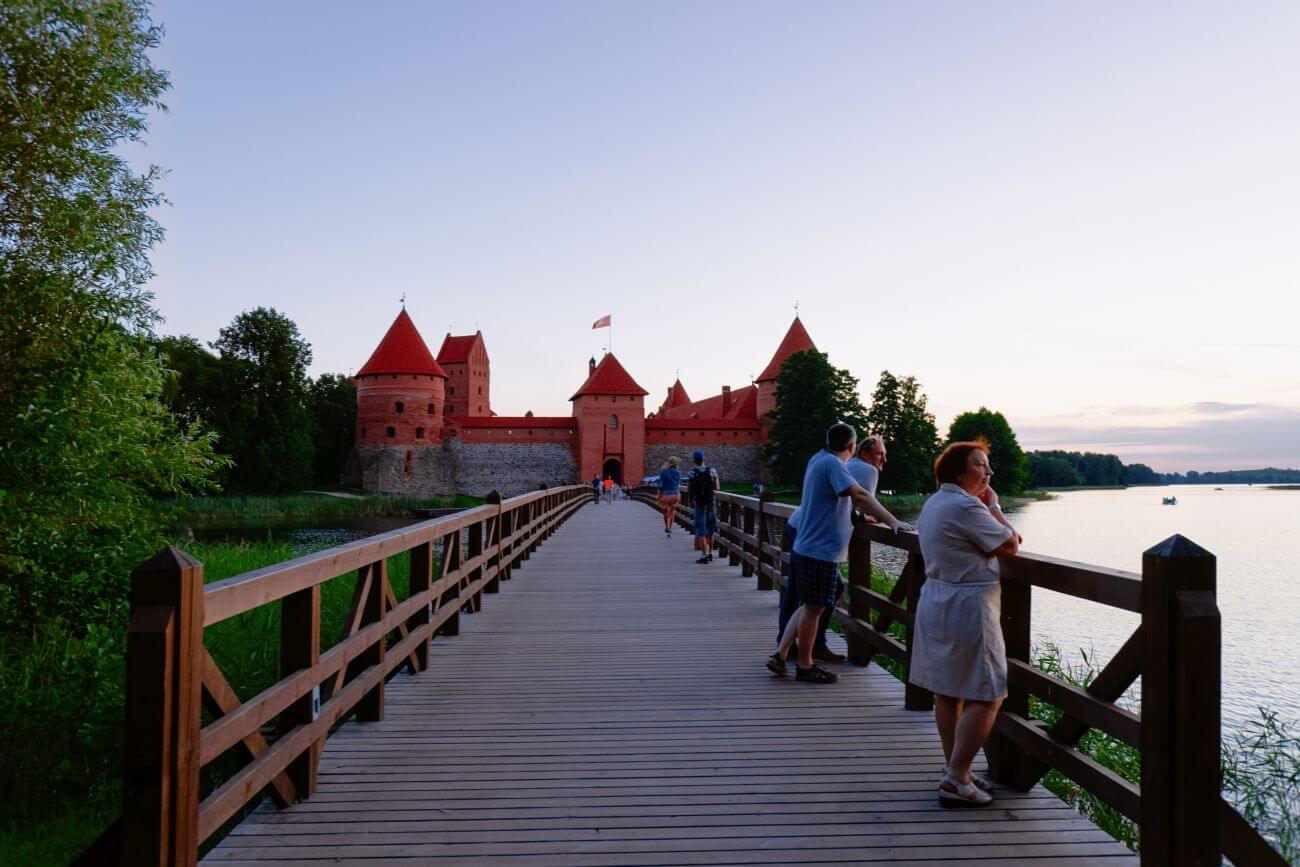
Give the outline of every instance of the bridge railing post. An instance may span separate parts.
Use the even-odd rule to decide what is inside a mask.
[[[774,584],[770,576],[764,573],[762,566],[765,564],[779,568],[779,562],[773,563],[771,557],[763,552],[763,545],[774,543],[776,536],[776,528],[773,524],[782,519],[765,510],[765,504],[774,501],[774,494],[764,489],[758,496],[759,503],[757,511],[756,535],[758,539],[756,558],[758,564],[757,575],[757,590],[772,591]]]
[[[1014,580],[1014,558],[1001,558],[1000,567],[1003,573],[1001,585],[1001,625],[1007,658],[1031,663],[1031,619],[1032,597],[1030,584]],[[1038,778],[1034,761],[1006,735],[995,730],[988,739],[985,749],[989,764],[990,775],[996,780],[1019,790],[1029,790]],[[1008,694],[1000,709],[1024,718],[1029,718],[1029,694],[1020,683],[1013,681],[1008,684]]]
[[[195,865],[199,843],[198,834],[201,716],[201,664],[203,625],[203,564],[179,549],[167,546],[132,572],[126,659],[124,767],[124,802],[120,856],[122,864]]]
[[[320,611],[321,589],[319,583],[284,597],[281,601],[280,673],[282,678],[295,671],[309,669],[319,663],[320,649]],[[311,744],[288,765],[287,772],[294,785],[294,791],[299,799],[309,798],[316,790],[319,758],[323,749],[324,738]],[[294,702],[280,716],[277,728],[282,736],[297,725],[311,723],[317,719],[320,705],[320,692],[318,687]],[[413,562],[412,575],[413,586],[418,580]]]
[[[359,623],[361,629],[383,620],[385,613],[385,588],[387,584],[387,560],[380,560],[362,568],[369,569],[371,576],[370,587],[361,601],[362,611]],[[385,697],[385,681],[381,677],[378,682],[357,701],[356,708],[356,719],[365,722],[375,722],[383,720]],[[357,670],[382,665],[386,656],[386,637],[380,634],[372,644],[358,654]],[[358,572],[358,582],[363,579]]]
[[[756,513],[754,507],[744,506],[742,510],[743,515],[742,532],[747,536],[755,536]],[[740,551],[742,555],[748,555],[752,557],[756,552],[756,545],[742,538],[740,545]],[[742,577],[753,577],[754,569],[749,560],[741,556],[741,571]]]
[[[1216,600],[1216,557],[1182,536],[1175,535],[1143,553],[1141,612],[1146,644],[1141,683],[1141,796],[1139,830],[1140,846],[1144,862],[1154,865],[1219,865],[1221,844],[1220,823],[1220,623]]]
[[[910,617],[904,626],[904,634],[906,646],[904,658],[905,680],[905,709],[929,711],[934,708],[934,697],[932,692],[910,682],[910,673],[913,645],[915,613],[918,607],[921,588],[926,579],[926,570],[923,556],[918,550],[909,554],[908,559],[899,580],[906,582],[905,598]]]

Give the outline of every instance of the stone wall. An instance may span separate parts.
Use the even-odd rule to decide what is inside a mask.
[[[568,443],[465,443],[456,438],[448,438],[446,448],[456,467],[456,491],[474,496],[482,496],[494,489],[508,497],[536,490],[542,482],[553,486],[577,483],[577,465]]]
[[[678,455],[683,476],[693,464],[691,455],[697,448],[705,453],[705,464],[715,467],[722,482],[753,482],[758,476],[758,446],[754,444],[742,445],[723,445],[702,443],[698,445],[648,445],[645,449],[645,473],[656,474],[671,455]]]
[[[358,445],[354,446],[346,462],[343,475],[344,484],[357,486],[369,491],[414,495],[448,494],[456,491],[454,462],[451,453],[442,446]]]

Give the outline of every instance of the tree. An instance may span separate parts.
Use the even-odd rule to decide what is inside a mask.
[[[245,491],[280,492],[301,489],[311,482],[313,457],[309,383],[306,369],[312,358],[310,346],[302,338],[295,323],[273,308],[258,308],[237,315],[211,346],[221,352],[222,378],[238,400],[226,403],[227,409],[218,426],[223,436],[222,450],[233,458],[235,466],[229,481],[232,487]]]
[[[783,484],[801,484],[807,460],[824,446],[826,429],[839,420],[853,425],[861,438],[866,427],[865,410],[858,395],[858,381],[846,370],[834,367],[826,355],[816,350],[809,350],[790,355],[783,364],[777,378],[776,407],[772,414],[774,422],[764,454],[774,460],[774,475]]]
[[[1045,487],[1071,487],[1081,485],[1083,482],[1073,463],[1067,457],[1057,453],[1030,452],[1027,456],[1027,466],[1030,484],[1036,488]]]
[[[918,493],[933,491],[933,462],[938,452],[938,436],[934,416],[927,411],[928,398],[921,392],[918,381],[912,375],[900,379],[885,369],[881,375],[872,397],[872,406],[866,417],[871,432],[884,437],[889,458],[881,474],[880,489],[903,493]]]
[[[0,21],[0,138],[0,460],[0,629],[65,617],[76,628],[117,614],[130,568],[164,540],[168,519],[151,507],[154,495],[177,494],[209,484],[217,468],[209,437],[195,427],[176,423],[161,401],[165,370],[146,338],[158,318],[143,283],[152,275],[146,254],[163,233],[149,211],[163,201],[155,188],[157,168],[136,176],[117,152],[122,142],[139,140],[145,131],[145,110],[156,106],[168,80],[149,63],[148,52],[160,39],[143,2],[27,2],[6,2]]]
[[[955,418],[949,430],[948,442],[969,441],[982,437],[989,442],[989,461],[994,472],[994,488],[1002,492],[1015,494],[1024,489],[1028,480],[1027,459],[1019,444],[1011,427],[1002,413],[980,407],[978,411],[962,413]]]
[[[356,388],[346,376],[335,374],[323,374],[312,384],[311,393],[315,430],[313,472],[316,483],[338,485],[345,461],[355,441],[356,409]]]
[[[1159,477],[1152,468],[1142,463],[1124,465],[1123,473],[1123,485],[1150,485],[1159,484]]]

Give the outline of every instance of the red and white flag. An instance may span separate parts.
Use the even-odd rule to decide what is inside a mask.
[[[594,322],[591,329],[597,329],[605,327],[611,327],[611,315],[605,315]]]

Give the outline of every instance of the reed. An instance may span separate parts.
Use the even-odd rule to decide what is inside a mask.
[[[313,493],[301,493],[279,496],[231,496],[197,497],[167,502],[167,506],[177,511],[179,519],[184,521],[253,523],[286,519],[407,516],[415,508],[467,508],[482,504],[482,499],[461,495],[418,497],[375,495],[355,498]]]

